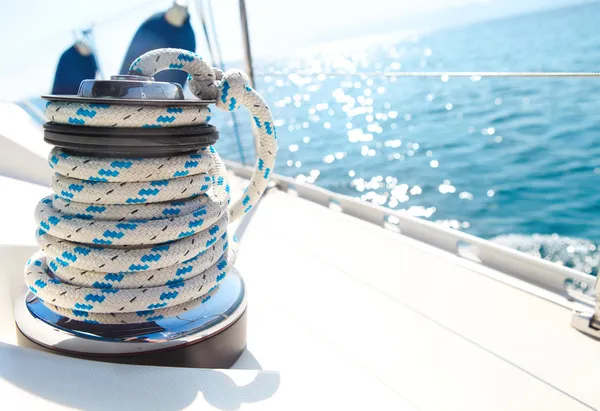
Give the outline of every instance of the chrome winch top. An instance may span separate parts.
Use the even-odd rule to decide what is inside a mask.
[[[81,82],[77,95],[43,95],[42,98],[49,101],[75,101],[83,103],[106,103],[108,99],[114,104],[125,104],[167,106],[205,106],[216,102],[215,100],[197,99],[186,99],[181,85],[174,83],[155,81],[154,77],[148,76],[128,74],[124,75],[120,74],[111,76],[110,80],[88,79]]]

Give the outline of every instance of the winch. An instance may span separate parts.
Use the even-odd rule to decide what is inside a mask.
[[[244,281],[234,267],[237,248],[234,236],[227,231],[228,223],[245,215],[257,202],[267,186],[276,155],[276,134],[271,113],[263,98],[248,84],[247,77],[237,69],[223,72],[208,65],[192,52],[176,49],[156,49],[134,60],[127,75],[112,76],[110,80],[83,80],[76,96],[42,96],[47,100],[44,130],[45,141],[53,145],[48,164],[55,172],[52,183],[53,194],[41,200],[36,209],[38,253],[29,260],[24,272],[28,291],[15,305],[15,317],[19,330],[33,343],[68,355],[128,363],[223,368],[232,365],[246,346],[246,295]],[[210,124],[210,103],[230,112],[244,105],[251,114],[258,138],[256,169],[241,197],[230,205],[230,190],[224,165],[213,146],[219,138],[216,128]],[[181,85],[154,81],[152,75],[167,68],[187,71],[189,88],[198,99],[185,99]]]

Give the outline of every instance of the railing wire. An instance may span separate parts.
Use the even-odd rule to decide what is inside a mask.
[[[277,71],[259,73],[260,76],[287,76],[291,75],[308,76],[349,77],[353,76],[368,77],[438,77],[442,78],[457,77],[477,78],[492,77],[579,77],[583,78],[596,77],[600,77],[600,72],[454,72],[450,71],[446,72],[442,71],[436,72],[414,72],[392,71],[356,72],[309,72],[297,71],[293,72]]]

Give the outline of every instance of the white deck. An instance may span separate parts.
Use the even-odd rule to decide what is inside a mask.
[[[431,410],[534,409],[580,409],[600,407],[600,394],[594,372],[600,361],[600,344],[569,327],[570,310],[493,279],[477,264],[343,214],[333,214],[328,208],[274,190],[261,202],[243,238],[238,266],[249,284],[252,311],[249,350],[269,369],[286,369],[287,361],[295,369],[327,368],[329,361],[311,357],[326,347],[421,409]],[[311,336],[321,343],[309,355],[289,355],[289,347],[299,335]],[[263,243],[269,251],[259,270],[252,251],[253,245]],[[275,309],[279,325],[274,329],[264,316]],[[279,323],[287,323],[293,333],[282,335]]]
[[[0,276],[13,286],[0,288],[0,397],[22,408],[145,409],[235,409],[286,410],[291,409],[456,410],[580,410],[600,408],[600,392],[594,371],[600,363],[600,343],[570,328],[570,302],[558,295],[542,298],[547,293],[493,269],[277,189],[271,189],[252,214],[249,223],[238,231],[241,237],[238,267],[249,287],[248,348],[231,371],[124,366],[71,359],[15,346],[11,298],[21,285],[21,267],[34,248],[33,208],[49,188],[0,177],[0,194],[20,201],[5,203],[0,214]]]

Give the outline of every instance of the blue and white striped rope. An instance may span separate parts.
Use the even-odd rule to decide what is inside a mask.
[[[132,64],[130,72],[151,76],[164,69],[180,69],[190,73],[190,89],[200,99],[216,99],[219,108],[232,112],[243,105],[249,110],[257,126],[259,142],[255,172],[242,197],[230,206],[230,190],[224,165],[212,146],[196,153],[166,158],[126,159],[75,156],[55,147],[49,155],[49,165],[55,172],[52,187],[55,195],[44,198],[36,207],[37,239],[41,251],[31,258],[25,269],[25,284],[51,309],[70,318],[95,323],[138,323],[172,316],[208,300],[235,261],[236,247],[227,232],[227,222],[240,218],[254,206],[266,188],[277,150],[275,130],[271,113],[263,98],[249,86],[245,74],[235,70],[224,73],[207,65],[194,53],[176,49],[162,49],[146,53]],[[210,109],[201,106],[159,107],[111,104],[84,104],[75,102],[49,102],[45,113],[48,121],[85,127],[103,126],[126,127],[173,127],[204,123],[210,119]]]

